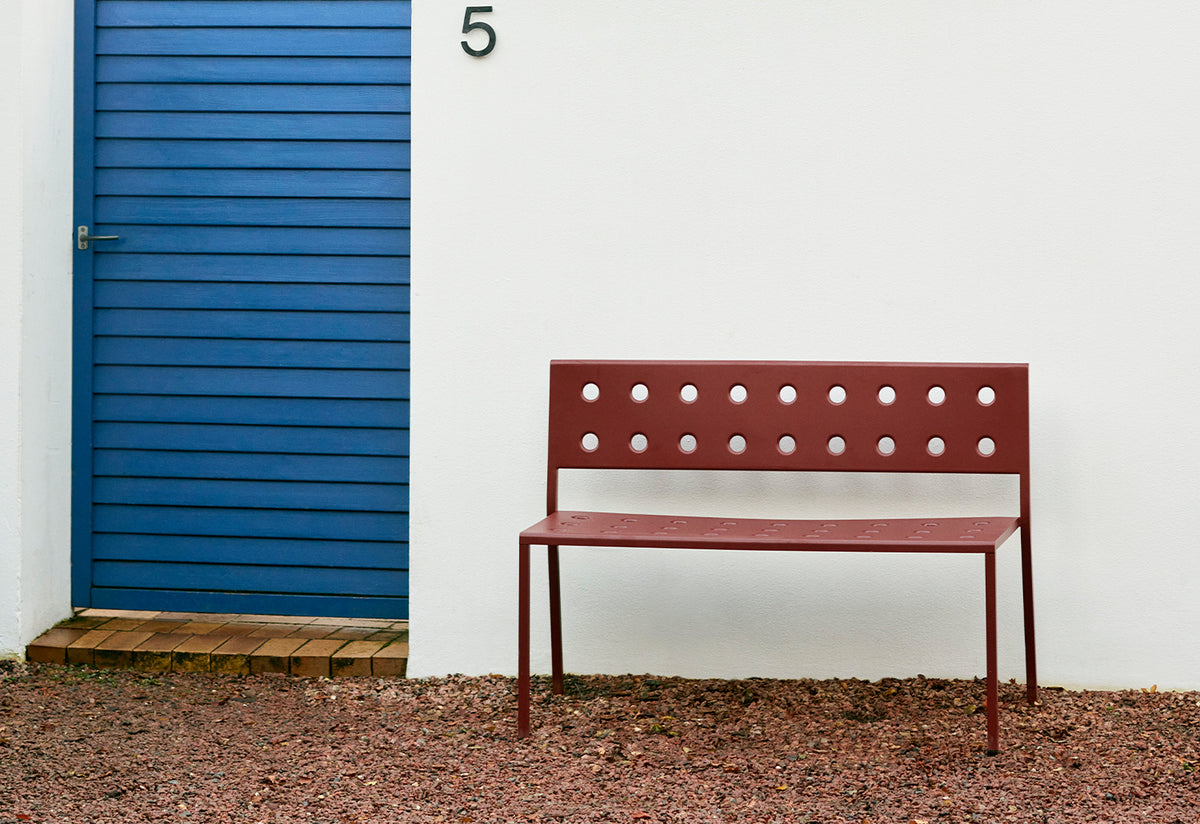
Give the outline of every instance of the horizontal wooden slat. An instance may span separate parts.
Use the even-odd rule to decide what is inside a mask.
[[[409,362],[409,344],[366,342],[239,340],[182,338],[145,338],[99,337],[94,342],[93,357],[97,365],[212,366],[347,369],[403,369]]]
[[[409,546],[406,542],[313,540],[192,536],[170,536],[102,533],[95,537],[93,557],[103,560],[222,563],[231,564],[296,565],[323,567],[406,569],[409,564]]]
[[[93,229],[96,234],[117,235],[120,241],[97,244],[95,256],[118,253],[203,253],[219,248],[227,253],[248,254],[267,254],[274,251],[285,254],[360,255],[408,255],[410,248],[410,231],[406,228],[393,229],[258,227],[164,226],[98,223]]]
[[[95,451],[93,463],[95,476],[112,476],[254,480],[305,481],[389,484],[407,483],[409,460],[405,457],[302,455],[279,453],[272,454],[256,453],[252,454],[100,449]]]
[[[94,444],[98,448],[145,449],[207,452],[212,451],[355,455],[399,456],[409,454],[409,433],[407,429],[385,429],[284,426],[221,425],[154,423],[117,423],[101,422],[94,425]]]
[[[271,56],[306,57],[411,57],[411,31],[405,28],[383,29],[326,28],[322,29],[279,29],[265,36],[262,29],[209,27],[173,29],[147,28],[98,28],[96,32],[96,54],[101,55]]]
[[[372,313],[298,312],[175,310],[100,309],[94,312],[94,328],[97,335],[119,336],[252,338],[256,339],[335,340],[405,342],[409,340],[409,316],[405,314]]]
[[[411,109],[410,87],[399,85],[302,85],[101,83],[96,86],[96,111],[211,112],[285,112],[302,113],[335,112],[408,113]]]
[[[107,423],[130,422],[217,424],[235,424],[276,427],[297,426],[381,429],[406,427],[409,419],[409,401],[400,400],[316,399],[299,398],[193,397],[138,395],[113,395],[97,394],[93,400],[94,420]],[[123,445],[135,448],[147,447],[135,438],[124,438]],[[249,437],[244,441],[253,444],[255,438]],[[375,454],[389,455],[386,450]]]
[[[410,277],[410,261],[409,257],[293,255],[107,253],[94,256],[93,272],[98,280],[112,279],[198,281],[215,280],[233,282],[247,281],[299,283],[357,283],[406,284]]]
[[[271,140],[259,139],[228,141],[99,138],[96,142],[96,162],[98,167],[229,168],[364,169],[409,169],[412,149],[405,136],[397,134],[381,141],[315,140],[296,134],[296,140]]]
[[[310,140],[376,141],[407,140],[410,134],[410,114],[328,114],[129,112],[111,112],[97,112],[95,119],[96,138],[122,138],[240,140],[244,139],[275,140],[299,139]]]
[[[155,197],[101,196],[94,199],[95,222],[103,224],[219,226],[392,228],[407,227],[410,223],[410,203],[404,199],[289,198]]]
[[[410,287],[405,284],[390,285],[360,284],[304,284],[191,282],[121,281],[98,281],[95,287],[94,305],[99,308],[275,310],[364,312],[407,312],[410,307]]]
[[[288,170],[229,169],[216,170],[139,168],[135,169],[101,169],[96,172],[95,189],[97,195],[225,197],[392,198],[410,198],[410,171]]]
[[[250,57],[120,56],[100,56],[96,63],[97,82],[230,83],[310,83],[318,80],[323,83],[382,84],[409,84],[411,80],[411,57],[377,58],[357,57],[353,59],[310,57]]]
[[[298,369],[221,367],[97,366],[92,372],[95,391],[110,394],[144,394],[277,397],[400,399],[409,397],[409,371],[402,370]]]
[[[291,0],[285,3],[278,0],[189,0],[185,2],[146,2],[142,0],[99,0],[96,4],[96,21],[99,26],[199,26],[210,25],[295,27],[318,26],[407,27],[411,25],[411,3],[406,0]]]
[[[99,532],[169,535],[185,535],[237,537],[272,537],[311,540],[343,540],[350,534],[363,541],[393,541],[407,539],[409,520],[408,514],[323,511],[224,509],[97,504],[94,508],[94,529]]]
[[[360,596],[380,596],[407,593],[408,572],[400,570],[368,570],[313,567],[285,567],[245,565],[230,569],[223,565],[197,564],[169,564],[145,562],[93,561],[93,585],[100,587],[112,586],[161,589],[168,586],[176,590],[203,590],[218,589],[229,591],[300,594],[352,594]]]
[[[298,596],[264,593],[244,593],[193,591],[187,594],[187,606],[197,612],[247,614],[318,615],[357,618],[385,618],[403,620],[409,617],[407,597],[318,596],[314,595]],[[91,588],[91,606],[97,608],[128,609],[135,604],[138,608],[165,611],[178,610],[181,604],[181,593],[168,590],[112,588]]]
[[[93,482],[93,499],[94,503],[141,505],[162,505],[196,507],[223,507],[384,512],[408,512],[408,486],[399,484],[332,483],[248,480],[121,477],[96,477]]]

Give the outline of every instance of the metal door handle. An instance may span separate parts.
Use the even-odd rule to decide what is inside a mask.
[[[114,241],[119,239],[118,235],[100,236],[92,236],[88,234],[88,228],[85,224],[77,228],[77,247],[81,250],[87,250],[91,241]]]

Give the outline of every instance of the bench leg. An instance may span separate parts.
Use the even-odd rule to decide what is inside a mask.
[[[999,752],[999,743],[997,625],[996,600],[996,565],[994,552],[990,551],[985,554],[986,661],[987,673],[986,696],[987,731],[987,748],[989,756]]]
[[[1021,530],[1022,581],[1023,591],[1027,702],[1032,705],[1037,701],[1038,695],[1034,623],[1033,586],[1031,564],[1031,538],[1027,519],[1022,525]]]
[[[517,680],[518,700],[518,709],[517,730],[520,737],[528,736],[530,731],[530,547],[526,544],[520,544],[519,549],[518,575],[519,579],[518,594],[519,605],[518,624],[518,676]]]
[[[562,645],[559,559],[558,546],[548,546],[549,599],[550,613],[550,632],[552,667],[552,692],[556,694],[564,694]]]

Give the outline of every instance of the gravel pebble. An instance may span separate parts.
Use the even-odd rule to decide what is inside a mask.
[[[514,680],[497,676],[410,680],[383,678],[316,679],[143,673],[9,662],[0,666],[0,824],[23,822],[399,822],[790,822],[876,824],[1135,822],[1198,824],[1200,820],[1200,692],[1172,693],[1149,688],[1109,692],[1042,689],[1040,704],[1029,707],[1018,684],[1001,685],[1002,753],[986,756],[982,681],[915,678],[881,680],[692,680],[646,676],[569,676],[567,696],[551,696],[544,678],[536,681],[532,736],[516,738]]]

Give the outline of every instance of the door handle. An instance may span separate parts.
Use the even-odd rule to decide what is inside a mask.
[[[77,228],[77,248],[81,250],[88,250],[90,242],[97,241],[114,241],[119,239],[118,235],[98,236],[92,236],[88,234],[89,226],[82,225]]]

